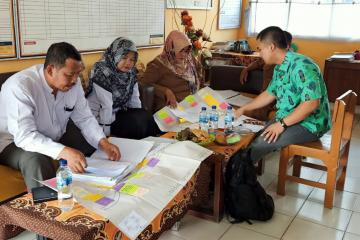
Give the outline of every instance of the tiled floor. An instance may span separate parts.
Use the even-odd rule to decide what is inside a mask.
[[[216,223],[196,218],[191,216],[187,216],[182,220],[179,231],[168,231],[161,236],[160,240],[233,240],[237,239],[252,240],[272,240],[276,239],[293,240],[303,239],[310,240],[333,240],[360,240],[360,124],[359,117],[357,116],[353,133],[352,143],[348,165],[348,172],[344,192],[336,192],[334,209],[330,210],[323,207],[323,197],[324,191],[310,187],[293,183],[287,183],[286,192],[286,196],[280,196],[276,195],[277,173],[279,154],[271,154],[268,158],[266,163],[265,174],[260,177],[260,182],[274,198],[276,212],[271,220],[267,222],[254,222],[252,226],[245,223],[232,225],[225,219],[220,223]],[[324,177],[321,171],[309,170],[301,172],[309,178],[318,181],[324,181]],[[20,240],[33,240],[36,236],[32,233],[26,232],[13,239]]]

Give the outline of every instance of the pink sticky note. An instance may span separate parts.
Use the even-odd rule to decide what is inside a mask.
[[[56,178],[51,178],[53,179],[49,179],[45,181],[47,184],[55,189],[57,188],[57,185]]]
[[[198,102],[192,102],[191,105],[191,107],[194,107],[198,105]]]
[[[222,109],[226,109],[228,105],[226,102],[223,102],[218,106]]]
[[[166,124],[169,124],[173,122],[175,120],[170,116],[169,116],[165,118],[164,121]]]
[[[147,164],[148,166],[153,167],[160,161],[158,158],[151,158]]]
[[[101,205],[106,206],[110,204],[110,203],[114,201],[114,200],[107,197],[104,197],[100,199],[95,202]]]

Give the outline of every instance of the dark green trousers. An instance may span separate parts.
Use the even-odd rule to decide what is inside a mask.
[[[48,156],[35,152],[26,151],[18,147],[14,143],[10,143],[0,154],[0,164],[2,164],[21,171],[27,187],[29,191],[30,190],[41,185],[33,179],[42,180],[46,180],[52,178],[56,176],[56,167],[54,166],[53,159]],[[66,146],[74,148],[82,152],[87,156],[91,155],[95,150],[85,139],[82,135],[80,130],[76,127],[74,123],[70,120],[67,126],[66,133],[62,137],[59,142]]]

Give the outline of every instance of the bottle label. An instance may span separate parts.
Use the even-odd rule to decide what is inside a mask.
[[[66,177],[68,178],[58,178],[57,181],[57,187],[60,188],[66,187],[70,185],[72,182],[72,178],[70,177]]]

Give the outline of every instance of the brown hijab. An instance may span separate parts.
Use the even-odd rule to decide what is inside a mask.
[[[187,47],[191,47],[191,43],[187,36],[183,33],[177,30],[173,30],[167,37],[165,43],[164,49],[161,55],[160,54],[160,59],[164,66],[168,68],[176,75],[188,81],[192,92],[196,91],[197,87],[196,79],[197,77],[197,73],[193,57],[192,58],[192,53],[190,50],[184,58],[178,58],[176,57],[181,50]]]

